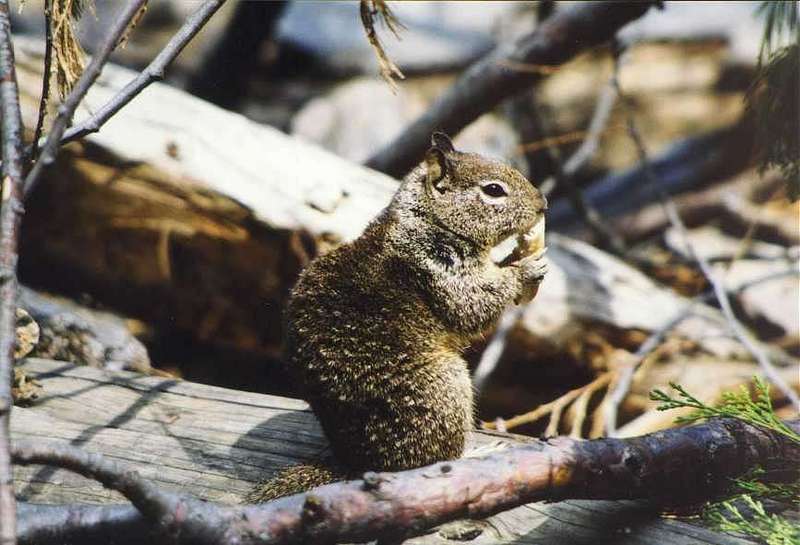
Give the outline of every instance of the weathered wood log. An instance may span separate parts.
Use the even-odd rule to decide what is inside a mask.
[[[33,407],[17,409],[12,424],[14,440],[43,438],[68,442],[127,464],[159,487],[222,503],[234,503],[258,481],[286,464],[314,459],[327,449],[316,421],[304,402],[122,372],[114,374],[87,367],[76,367],[58,362],[31,359],[24,362],[24,369],[43,384],[44,394]],[[555,540],[569,545],[613,541],[624,538],[625,544],[669,543],[675,545],[695,543],[743,544],[749,541],[718,534],[702,527],[697,520],[659,519],[652,506],[632,501],[569,501],[552,504],[523,506],[475,523],[460,539],[477,543],[497,543],[512,539],[519,543],[540,543]],[[120,502],[118,494],[66,471],[49,468],[16,467],[14,484],[21,500],[38,503]],[[524,442],[525,438],[500,434],[474,433],[470,440],[471,447],[501,440],[510,443]],[[450,543],[455,534],[451,527],[409,542],[417,544]],[[128,543],[132,536],[119,535],[115,542]]]
[[[101,302],[159,325],[191,332],[195,338],[254,352],[273,353],[280,342],[282,304],[301,267],[317,252],[316,242],[353,238],[388,201],[395,185],[391,179],[214,106],[165,85],[154,84],[84,144],[68,145],[28,202],[20,263],[21,276],[32,284],[68,294],[92,293]],[[37,106],[41,65],[36,43],[19,38],[16,42],[25,116],[33,118]],[[101,105],[133,77],[133,72],[109,65],[88,96],[86,108]]]

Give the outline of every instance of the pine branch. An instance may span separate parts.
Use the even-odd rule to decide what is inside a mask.
[[[724,392],[720,405],[710,406],[697,399],[678,384],[670,383],[670,387],[678,393],[678,397],[673,397],[662,391],[657,389],[651,393],[650,398],[661,403],[656,409],[660,410],[668,410],[678,408],[691,408],[695,410],[691,414],[679,417],[675,422],[682,423],[691,423],[704,419],[719,417],[737,418],[748,423],[781,434],[800,445],[800,434],[788,426],[776,416],[771,400],[768,384],[757,375],[754,379],[755,398],[752,397],[748,388],[743,385],[738,392]]]

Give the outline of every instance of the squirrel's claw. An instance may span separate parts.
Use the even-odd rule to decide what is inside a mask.
[[[520,273],[522,289],[520,294],[515,300],[516,304],[526,303],[532,300],[537,294],[540,283],[544,278],[548,270],[548,262],[542,258],[547,248],[543,248],[534,254],[519,261],[516,265],[519,269]]]

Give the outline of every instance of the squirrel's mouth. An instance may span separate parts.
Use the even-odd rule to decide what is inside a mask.
[[[493,262],[501,266],[507,266],[545,248],[545,223],[544,214],[541,214],[538,218],[528,230],[519,232],[515,232],[504,238],[490,249],[490,257]]]

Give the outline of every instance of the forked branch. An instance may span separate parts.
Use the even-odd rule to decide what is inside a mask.
[[[622,499],[645,498],[671,503],[706,497],[729,486],[731,479],[759,465],[768,471],[795,471],[800,465],[800,445],[788,437],[726,417],[686,428],[672,429],[636,438],[581,441],[563,437],[510,449],[482,458],[462,459],[397,473],[368,473],[360,480],[336,483],[260,505],[224,506],[158,490],[137,475],[96,455],[68,446],[49,447],[17,444],[13,454],[16,464],[42,463],[69,468],[124,493],[141,510],[141,517],[119,506],[64,506],[80,515],[72,525],[55,529],[49,538],[53,543],[80,532],[86,543],[98,543],[116,532],[115,525],[144,528],[144,520],[163,531],[167,543],[237,543],[242,545],[341,542],[405,538],[447,521],[465,518],[480,518],[533,501],[572,499]],[[22,543],[30,543],[31,536],[42,535],[36,526],[22,520]],[[63,521],[59,513],[47,508],[49,515]],[[22,511],[36,516],[36,506]],[[788,423],[795,429],[800,428],[800,421]],[[40,524],[49,524],[39,515]]]

